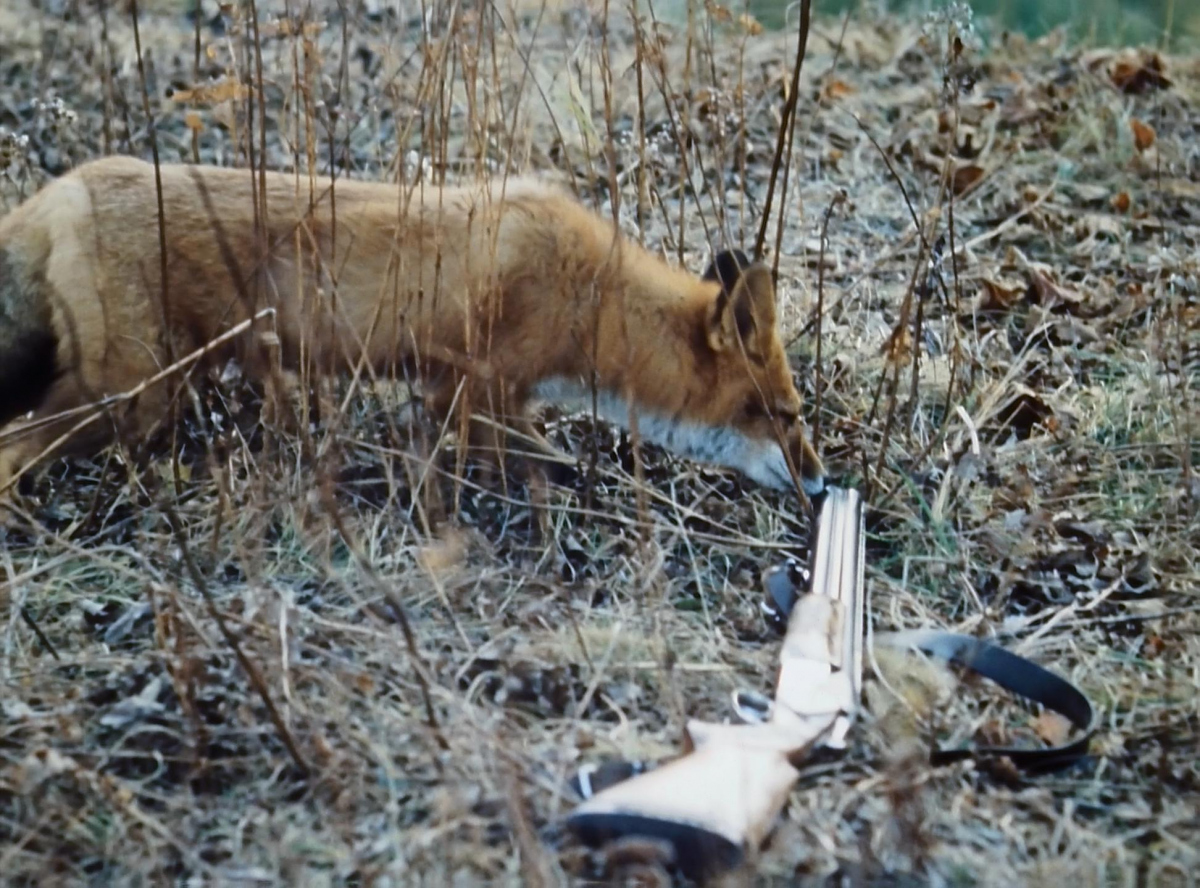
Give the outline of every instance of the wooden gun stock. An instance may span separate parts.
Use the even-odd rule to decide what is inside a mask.
[[[831,486],[822,503],[814,546],[811,588],[790,607],[774,702],[768,706],[769,716],[759,724],[739,725],[688,722],[685,755],[653,770],[605,789],[577,807],[567,822],[585,842],[593,845],[634,835],[669,841],[678,867],[693,878],[737,865],[765,839],[799,775],[796,767],[817,744],[841,749],[860,698],[863,660],[863,552],[861,499],[858,492]]]

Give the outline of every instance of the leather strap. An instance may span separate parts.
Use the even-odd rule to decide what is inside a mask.
[[[908,630],[874,635],[874,643],[901,649],[918,649],[933,657],[957,664],[1021,697],[1037,702],[1067,718],[1081,733],[1074,741],[1055,747],[1033,748],[981,746],[952,749],[935,748],[931,753],[931,760],[935,765],[978,757],[1007,757],[1016,767],[1031,771],[1045,771],[1067,766],[1085,755],[1097,724],[1091,703],[1075,685],[1031,661],[986,640],[937,630]]]

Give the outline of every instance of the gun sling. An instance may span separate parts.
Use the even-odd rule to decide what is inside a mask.
[[[983,746],[932,750],[930,760],[935,764],[943,764],[975,757],[1008,757],[1017,767],[1034,772],[1050,770],[1068,765],[1085,754],[1095,727],[1093,708],[1087,698],[1075,685],[1033,662],[986,640],[969,636],[935,630],[909,630],[875,635],[875,643],[897,648],[916,648],[931,656],[959,665],[978,675],[988,679],[1017,695],[1041,704],[1067,718],[1081,733],[1075,740],[1063,745],[1045,748],[1028,748]]]

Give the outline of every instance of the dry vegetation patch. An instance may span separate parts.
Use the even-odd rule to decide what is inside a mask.
[[[785,554],[805,555],[807,523],[797,503],[724,473],[672,460],[584,417],[549,416],[550,433],[582,460],[554,493],[550,535],[539,539],[519,477],[502,489],[450,475],[453,459],[437,459],[397,416],[405,391],[368,385],[298,434],[260,415],[258,395],[231,376],[198,383],[175,440],[50,466],[0,533],[0,876],[7,884],[552,884],[597,873],[598,863],[562,834],[569,774],[585,759],[673,754],[686,717],[724,718],[733,687],[771,688],[778,644],[758,613],[758,572]],[[1196,613],[1200,320],[1200,60],[1140,50],[1098,51],[1012,37],[983,49],[958,9],[932,20],[816,20],[803,73],[781,231],[767,227],[789,338],[823,451],[835,471],[872,490],[868,582],[877,627],[940,625],[999,638],[1080,683],[1104,715],[1091,758],[1067,772],[1033,779],[965,763],[933,770],[921,758],[926,738],[1051,741],[1058,727],[984,689],[884,660],[852,753],[808,771],[756,872],[769,879],[846,877],[934,884],[1191,884],[1200,840]],[[0,199],[10,206],[71,165],[110,151],[210,162],[309,171],[413,182],[551,169],[632,236],[699,271],[710,248],[754,243],[796,42],[709,3],[688,25],[573,4],[201,4],[198,20],[169,3],[142,4],[135,43],[132,3],[14,0],[0,10]],[[455,512],[453,523],[430,529],[426,492]]]

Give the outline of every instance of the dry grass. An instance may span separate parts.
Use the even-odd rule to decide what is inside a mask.
[[[555,492],[552,538],[538,543],[519,481],[503,492],[463,479],[455,530],[428,531],[416,486],[454,496],[453,461],[429,461],[393,418],[404,395],[384,386],[354,390],[346,413],[296,436],[261,418],[254,393],[232,381],[201,386],[176,439],[137,457],[123,448],[46,470],[29,491],[31,507],[1,529],[0,878],[7,884],[554,884],[594,874],[596,862],[563,835],[567,776],[584,758],[671,755],[687,716],[723,718],[732,687],[770,688],[778,646],[757,615],[757,571],[785,553],[804,554],[806,527],[795,502],[650,451],[640,485],[628,441],[582,417],[552,418],[552,432],[585,458],[573,485]],[[1140,66],[1045,41],[947,53],[961,22],[867,19],[815,22],[805,65],[778,258],[784,315],[807,392],[820,385],[820,443],[834,469],[872,490],[869,588],[877,627],[941,625],[995,636],[1080,682],[1104,714],[1091,759],[1067,773],[1021,781],[1001,769],[926,766],[921,741],[1029,735],[1029,712],[905,662],[879,664],[914,706],[901,708],[877,682],[853,753],[806,774],[771,845],[744,879],[991,885],[1193,885],[1199,839],[1197,572],[1200,189],[1200,59],[1168,58],[1166,88]],[[245,3],[218,20],[207,3],[198,35],[172,5],[141,4],[141,72],[128,6],[11,1],[0,10],[0,127],[6,128],[3,197],[10,206],[52,174],[107,151],[188,159],[299,170],[411,181],[554,169],[632,235],[699,270],[710,247],[754,242],[795,36],[757,33],[715,7],[674,28],[599,6],[492,7]]]

